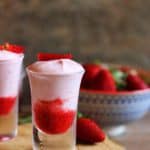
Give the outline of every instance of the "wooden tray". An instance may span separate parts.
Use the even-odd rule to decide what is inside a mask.
[[[31,132],[32,134],[31,129],[31,124],[24,124],[26,125],[21,125],[19,128],[19,135],[17,137],[10,141],[6,142],[0,143],[0,150],[32,150],[32,147]],[[95,144],[96,145],[80,145],[82,144],[77,145],[77,149],[75,150],[125,150],[125,148],[120,145],[119,145],[116,143],[115,143],[109,139],[107,138],[104,142]]]

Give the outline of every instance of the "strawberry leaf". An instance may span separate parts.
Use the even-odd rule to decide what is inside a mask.
[[[122,90],[126,88],[126,82],[127,74],[119,70],[115,69],[111,70],[111,71],[116,84],[118,90]]]

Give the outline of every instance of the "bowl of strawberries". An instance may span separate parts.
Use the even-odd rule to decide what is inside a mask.
[[[79,101],[79,111],[93,119],[104,128],[110,128],[114,129],[117,127],[122,127],[122,126],[139,119],[143,117],[148,111],[150,107],[150,83],[149,78],[150,80],[150,73],[136,69],[134,69],[131,67],[115,65],[99,64],[82,64],[86,72],[85,72],[81,85]],[[118,133],[112,133],[113,134],[120,134]],[[121,129],[117,131],[122,131]]]

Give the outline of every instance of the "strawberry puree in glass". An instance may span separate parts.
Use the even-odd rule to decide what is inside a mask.
[[[20,76],[22,65],[22,61],[24,56],[21,52],[21,54],[18,54],[4,50],[0,50],[0,141],[3,141],[8,140],[16,136],[17,132],[18,104],[18,100],[17,100],[20,83]]]
[[[33,125],[33,145],[34,150],[46,149],[59,150],[75,150],[75,140],[76,134],[75,136],[76,126],[76,114],[78,101],[79,89],[82,76],[83,76],[84,70],[81,65],[71,60],[67,59],[56,59],[58,60],[42,61],[38,61],[34,63],[27,68],[30,83],[31,91],[32,103]]]

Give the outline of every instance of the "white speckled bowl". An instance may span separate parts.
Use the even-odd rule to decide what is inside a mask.
[[[79,111],[83,113],[83,114],[92,118],[103,127],[113,127],[127,124],[128,123],[132,122],[139,119],[143,117],[150,107],[150,89],[134,91],[124,92],[105,92],[95,91],[82,89],[80,90],[79,105]]]

